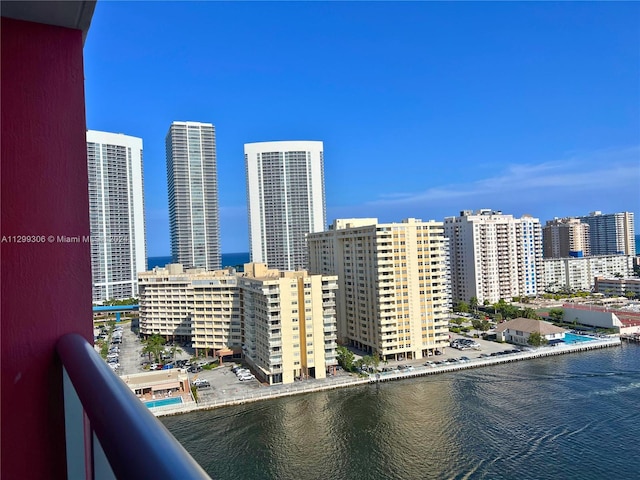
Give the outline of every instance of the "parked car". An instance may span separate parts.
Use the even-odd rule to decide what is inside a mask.
[[[192,365],[192,366],[188,368],[188,372],[193,373],[198,373],[202,371],[202,367],[196,365]]]

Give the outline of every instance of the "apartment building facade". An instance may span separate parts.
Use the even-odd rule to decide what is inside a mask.
[[[482,209],[474,212],[467,210],[461,212],[459,216],[445,218],[444,225],[445,235],[449,240],[453,302],[468,301],[474,296],[480,304],[485,302],[494,303],[502,299],[509,301],[514,297],[537,295],[540,290],[544,273],[542,249],[542,230],[539,220],[528,215],[518,218],[488,209]]]
[[[547,222],[542,230],[543,238],[543,254],[544,258],[582,257],[590,255],[590,248],[589,225],[575,218],[566,218],[556,219]]]
[[[640,298],[640,278],[635,277],[633,278],[612,278],[596,277],[595,282],[594,291],[599,293],[623,296],[631,294],[635,295],[636,298]]]
[[[270,384],[291,383],[297,378],[326,378],[327,369],[336,366],[337,332],[335,302],[335,292],[338,287],[337,278],[331,275],[311,275],[304,271],[280,271],[276,269],[269,269],[265,263],[246,263],[240,283],[242,294],[242,311],[244,330],[244,357],[262,380]]]
[[[179,264],[173,264],[140,274],[140,332],[145,336],[158,334],[167,338],[191,342],[197,354],[204,353],[211,356],[243,355],[260,379],[271,384],[292,383],[296,377],[325,378],[328,369],[336,366],[337,330],[335,304],[335,292],[338,286],[336,276],[310,275],[306,271],[284,272],[269,268],[264,264],[249,263],[242,274],[230,269],[211,272],[203,269],[185,269]]]
[[[626,255],[601,255],[579,258],[572,257],[544,259],[544,290],[551,293],[562,291],[592,291],[595,286],[595,277],[602,277],[608,278],[617,277],[627,278],[633,276],[633,257]]]
[[[188,268],[203,268],[210,271],[220,269],[221,265],[217,171],[215,128],[211,123],[172,122],[166,137],[166,153],[171,251],[173,262],[181,264]]]
[[[93,302],[100,303],[109,299],[124,299],[138,296],[138,272],[146,271],[147,263],[143,184],[143,143],[141,138],[113,133],[88,130],[86,134],[89,198],[90,230]]]
[[[337,275],[339,286],[337,297],[338,332],[341,341],[378,355],[382,360],[420,358],[433,354],[448,345],[448,316],[451,305],[448,263],[448,247],[441,222],[407,219],[399,223],[379,223],[376,218],[336,219],[327,231],[307,235],[311,273]]]
[[[609,214],[603,214],[599,211],[595,211],[586,216],[577,217],[580,221],[589,225],[590,229],[590,243],[591,255],[610,255],[614,254],[631,255],[635,255],[635,239],[634,216],[634,212],[624,212]]]
[[[306,233],[323,231],[326,224],[323,143],[319,141],[280,141],[251,143],[244,145],[245,158],[251,262],[265,263],[271,268],[282,270],[293,270],[307,268],[307,250],[305,239]]]
[[[156,334],[172,340],[185,341],[191,341],[192,331],[192,318],[194,306],[194,295],[192,283],[192,278],[205,273],[204,269],[185,270],[182,264],[170,264],[165,267],[156,267],[150,271],[140,272],[138,276],[139,284],[139,323],[140,333],[146,337]]]

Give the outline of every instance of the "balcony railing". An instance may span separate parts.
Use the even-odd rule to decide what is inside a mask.
[[[63,373],[67,454],[67,475],[69,479],[82,478],[93,479],[140,478],[210,479],[208,475],[140,400],[110,369],[88,342],[78,334],[67,334],[58,341],[57,350],[63,365]]]

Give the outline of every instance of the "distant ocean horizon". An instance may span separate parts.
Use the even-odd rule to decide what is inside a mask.
[[[222,267],[235,267],[250,262],[250,252],[238,252],[236,253],[222,253]],[[172,263],[172,258],[169,254],[168,256],[160,256],[148,257],[147,268],[150,270],[157,266],[163,267],[168,264]]]
[[[250,252],[238,252],[236,253],[222,253],[222,266],[225,267],[243,265],[250,261]],[[160,256],[148,257],[148,269],[150,270],[157,266],[164,266],[172,262],[172,258],[169,254],[168,256]],[[639,235],[635,235],[636,245],[636,255],[640,255],[640,233]]]

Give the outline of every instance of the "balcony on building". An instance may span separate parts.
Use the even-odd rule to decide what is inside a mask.
[[[90,237],[83,57],[83,46],[94,12],[96,1],[45,1],[23,2],[2,1],[1,12],[1,166],[2,236],[20,235],[45,238],[38,244],[2,244],[1,294],[2,436],[1,478],[83,479],[108,478],[210,478],[127,386],[107,366],[93,348],[91,259],[89,243],[56,243],[57,235]]]

